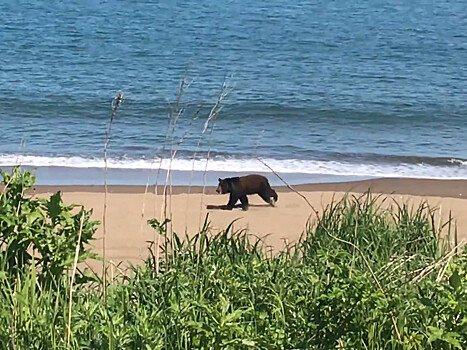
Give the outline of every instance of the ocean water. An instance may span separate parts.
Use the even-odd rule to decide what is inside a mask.
[[[201,175],[206,169],[222,175],[269,171],[257,158],[261,159],[291,182],[318,182],[376,177],[406,177],[467,179],[467,3],[463,0],[415,1],[287,1],[283,0],[255,1],[96,1],[36,1],[0,1],[0,168],[20,164],[37,169],[39,183],[95,184],[103,182],[103,151],[113,97],[121,90],[125,99],[114,119],[108,151],[109,183],[128,184],[145,183],[161,169],[163,179],[169,166],[174,170],[175,183],[200,183],[206,179]],[[224,80],[228,92],[215,119],[206,124],[209,113],[219,97]],[[175,125],[169,123],[171,110],[182,111]],[[179,103],[175,103],[182,78],[187,83]],[[176,150],[174,161],[168,160]]]

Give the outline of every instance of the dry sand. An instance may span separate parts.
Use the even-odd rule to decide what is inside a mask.
[[[231,211],[206,209],[207,204],[218,205],[227,203],[228,195],[216,195],[213,187],[206,188],[206,194],[202,197],[200,188],[193,187],[189,196],[187,187],[181,186],[173,188],[173,194],[168,202],[167,211],[172,213],[173,231],[182,234],[186,233],[190,234],[197,233],[208,213],[213,232],[224,229],[235,219],[234,229],[247,229],[249,233],[265,239],[265,243],[275,249],[281,249],[286,241],[290,242],[298,240],[304,230],[312,211],[304,199],[285,187],[276,188],[279,193],[279,200],[274,208],[265,203],[256,195],[249,196],[250,206],[249,211],[235,210]],[[347,191],[359,195],[371,188],[371,193],[383,193],[400,202],[418,203],[425,200],[433,207],[439,208],[442,220],[447,220],[450,210],[457,224],[459,240],[467,237],[467,180],[378,179],[365,181],[330,184],[315,184],[294,186],[319,212],[334,199],[338,201]],[[153,190],[145,195],[145,186],[109,186],[107,197],[107,258],[114,262],[129,261],[136,264],[148,254],[148,242],[155,239],[154,231],[146,224],[147,219],[161,217],[162,195],[155,195]],[[102,221],[103,214],[104,195],[102,186],[63,186],[57,187],[45,186],[35,188],[37,196],[47,196],[58,190],[62,190],[65,202],[83,205],[94,210],[94,219]],[[97,233],[93,248],[98,253],[102,253],[102,224]]]

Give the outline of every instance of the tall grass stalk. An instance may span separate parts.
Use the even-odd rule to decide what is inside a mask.
[[[175,147],[174,139],[174,135],[177,125],[177,123],[184,110],[184,108],[180,105],[182,97],[184,93],[185,88],[187,87],[187,83],[185,79],[182,79],[180,84],[179,89],[175,103],[171,106],[170,111],[170,151],[169,161],[168,168],[166,173],[166,177],[163,190],[163,201],[161,209],[161,216],[159,217],[170,218],[170,212],[168,217],[167,214],[167,201],[168,193],[167,189],[168,187],[171,195],[171,167],[177,151]]]
[[[200,212],[199,223],[198,227],[201,229],[203,206],[204,206],[203,201],[205,192],[206,184],[206,179],[208,163],[210,158],[211,148],[212,135],[217,117],[222,109],[222,102],[231,91],[227,84],[227,79],[225,78],[223,82],[215,104],[211,109],[209,114],[205,122],[204,127],[199,140],[198,146],[199,146],[201,139],[209,128],[209,132],[208,153],[207,151],[205,166],[203,174],[203,183],[200,204]],[[192,166],[192,173],[194,170],[194,164],[195,158],[194,156]],[[190,182],[189,194],[191,187],[191,180]]]
[[[181,102],[185,89],[189,84],[185,77],[181,80],[175,102],[170,106],[169,117],[169,127],[166,139],[170,139],[170,153],[169,164],[166,173],[166,177],[163,189],[161,207],[160,218],[171,218],[171,209],[168,216],[167,214],[167,199],[168,197],[167,188],[169,185],[170,192],[170,196],[169,200],[171,201],[172,190],[171,183],[171,169],[173,160],[176,154],[176,150],[174,147],[174,136],[178,121],[184,110],[181,106]],[[161,235],[154,232],[154,242],[158,241],[154,247],[156,250],[156,260],[157,262],[156,271],[159,271],[159,255]],[[160,170],[162,163],[162,157],[156,181],[155,190],[155,203],[157,200],[157,183]],[[169,229],[170,234],[172,232],[170,219],[167,221]],[[184,136],[180,142],[183,142]]]
[[[26,145],[25,139],[21,139],[20,146],[18,152],[16,156],[15,165],[17,166],[21,166],[21,161],[20,161],[25,149],[25,145]]]
[[[293,192],[300,196],[307,204],[316,216],[319,216],[318,212],[311,203],[303,194],[296,190],[287,182],[270,166],[263,160],[259,157],[257,157],[257,160],[263,164],[265,166],[280,180]]]
[[[191,126],[192,128],[193,122],[197,119],[199,111],[199,109],[195,114],[189,125],[187,129],[178,141],[176,147],[172,153],[171,151],[171,163],[174,160],[179,149],[178,148],[184,141],[191,131]],[[143,228],[142,224],[147,223],[142,219],[144,219],[145,211],[146,196],[147,196],[149,185],[149,177],[148,179],[145,187],[145,191],[144,193],[142,210],[141,215],[141,222],[140,231],[141,233]],[[172,187],[171,176],[170,179],[170,193],[172,193]],[[155,191],[157,191],[157,183],[156,181],[156,186]],[[157,206],[155,202],[155,204],[155,209]],[[170,214],[172,211],[170,207],[170,209]],[[157,196],[157,193],[154,194]],[[171,169],[171,164],[170,167]]]
[[[2,198],[8,190],[9,187],[11,183],[14,179],[12,176],[3,186],[2,192],[0,194],[0,200],[1,202]]]
[[[181,101],[186,88],[191,84],[186,77],[183,77],[180,82],[177,96],[174,102],[170,104],[168,123],[165,139],[162,150],[165,150],[166,144],[170,141],[170,150],[169,163],[164,184],[162,196],[161,209],[159,217],[164,218],[170,217],[172,212],[171,207],[168,215],[167,210],[168,197],[170,192],[170,199],[172,194],[171,177],[171,170],[173,161],[177,153],[179,147],[183,142],[185,138],[188,134],[192,125],[193,119],[188,128],[178,141],[175,144],[175,138],[174,136],[178,121],[184,112],[184,108],[181,105]],[[163,159],[164,161],[163,155],[161,155],[154,185],[154,216],[156,217],[159,178],[162,167]],[[141,214],[140,233],[143,229],[144,220],[146,199],[149,187],[149,176],[145,187]],[[159,254],[160,236],[155,233],[153,242],[157,242],[158,243],[153,245],[155,251],[154,253],[158,261]],[[169,186],[169,191],[166,190]]]
[[[107,228],[106,224],[107,210],[107,202],[108,186],[107,182],[108,170],[108,158],[107,154],[109,145],[111,138],[111,131],[114,119],[115,119],[118,109],[123,101],[123,96],[122,92],[119,92],[112,102],[112,108],[109,122],[105,137],[104,150],[104,193],[103,216],[102,224],[103,226],[103,263],[102,263],[104,286],[104,295],[106,290],[105,286],[107,281],[106,274],[106,242]]]
[[[70,278],[69,298],[68,313],[68,322],[67,326],[66,331],[67,346],[70,346],[71,330],[72,309],[73,291],[74,284],[77,268],[79,257],[81,242],[81,238],[83,229],[84,219],[84,213],[80,219],[80,223],[77,242],[76,245],[75,257],[74,258],[72,270]],[[82,212],[84,209],[82,206]]]

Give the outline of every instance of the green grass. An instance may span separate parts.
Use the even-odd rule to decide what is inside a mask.
[[[70,280],[68,273],[47,275],[47,281],[41,277],[47,270],[31,261],[20,270],[4,264],[0,276],[0,348],[8,349],[287,349],[467,349],[467,249],[455,254],[449,241],[451,237],[441,238],[432,210],[424,204],[418,207],[396,204],[381,206],[386,199],[367,194],[360,197],[348,197],[327,207],[298,243],[273,256],[265,250],[260,241],[247,237],[244,232],[232,232],[231,226],[216,234],[210,231],[207,221],[203,230],[193,237],[166,236],[163,223],[153,220],[149,223],[163,236],[163,252],[156,271],[155,257],[151,255],[141,265],[132,267],[128,276],[121,276],[108,284],[104,298],[103,281],[77,275],[71,302],[71,327],[68,339]],[[0,227],[7,227],[13,214],[0,209]],[[27,217],[24,222],[14,221],[13,225],[28,231]],[[76,235],[70,235],[76,242]]]

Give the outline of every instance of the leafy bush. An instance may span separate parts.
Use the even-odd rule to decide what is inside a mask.
[[[29,271],[32,264],[40,275],[41,282],[51,281],[61,275],[73,265],[77,245],[79,245],[78,263],[93,255],[85,246],[92,238],[97,228],[98,222],[90,220],[92,211],[88,211],[81,207],[78,211],[74,213],[75,205],[65,205],[62,200],[60,192],[55,193],[48,199],[36,198],[26,194],[26,191],[32,188],[35,178],[31,172],[22,172],[19,167],[15,167],[11,173],[1,172],[4,188],[0,197],[0,262],[3,271],[13,277],[25,271]]]
[[[242,232],[232,232],[230,227],[214,236],[210,234],[207,223],[200,233],[191,238],[168,235],[165,229],[168,221],[151,220],[149,224],[161,234],[163,254],[157,264],[154,255],[108,286],[105,293],[103,284],[82,284],[74,288],[69,312],[70,279],[58,279],[53,288],[42,289],[36,263],[23,266],[21,272],[13,280],[10,275],[14,265],[4,264],[6,273],[0,275],[0,289],[4,302],[0,303],[0,348],[37,349],[47,348],[130,349],[437,349],[467,349],[467,248],[455,255],[434,225],[433,211],[424,204],[414,209],[401,204],[383,210],[376,197],[367,196],[347,198],[328,207],[299,243],[274,256],[267,254],[260,241],[251,240]],[[75,231],[67,235],[76,245],[76,232],[84,215],[71,220],[59,219],[52,230],[53,215],[47,211],[53,199],[40,202],[24,196],[24,183],[32,184],[31,175],[12,174],[20,178],[16,182],[7,177],[6,183],[14,184],[8,203],[23,219],[17,219],[12,208],[1,213],[15,222],[20,229],[7,232],[23,232],[23,226],[40,236],[39,227],[58,232],[66,220]],[[40,227],[33,226],[37,219],[26,221],[31,208],[39,208],[45,217]],[[94,229],[94,224],[87,221],[89,230]],[[43,250],[48,255],[56,250]],[[68,332],[68,316],[72,320]],[[1,227],[15,227],[3,223]]]

